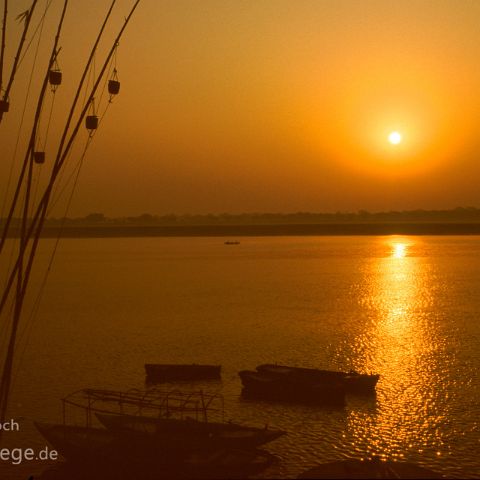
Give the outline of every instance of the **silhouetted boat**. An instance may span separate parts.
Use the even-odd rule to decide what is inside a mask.
[[[341,406],[345,405],[345,387],[342,383],[321,380],[317,381],[305,381],[294,376],[287,376],[271,375],[256,371],[245,371],[238,372],[243,384],[242,395],[247,398],[255,398],[278,401],[286,401]]]
[[[36,427],[48,441],[69,461],[83,465],[90,463],[94,468],[100,464],[137,472],[130,478],[144,478],[139,472],[154,469],[168,472],[165,478],[176,477],[221,477],[246,476],[268,466],[274,457],[259,451],[255,447],[273,440],[286,433],[282,431],[243,426],[231,423],[209,421],[208,415],[224,417],[223,396],[198,392],[162,391],[158,389],[118,391],[101,389],[84,389],[63,398],[63,424],[35,423]],[[79,415],[85,422],[84,426],[69,425],[70,409],[74,410],[75,418],[78,422]],[[98,419],[109,428],[100,428],[94,426]]]
[[[182,364],[145,364],[145,370],[148,382],[163,382],[178,381],[220,379],[221,377],[221,366],[217,365]]]
[[[67,471],[69,463],[74,471],[78,471],[79,465],[85,472],[85,478],[94,478],[94,473],[105,468],[108,474],[127,473],[127,478],[145,478],[144,473],[162,478],[243,478],[259,472],[274,462],[275,457],[267,452],[256,450],[241,450],[225,448],[188,450],[165,449],[164,445],[144,436],[126,435],[101,428],[70,426],[35,422],[35,426],[47,440],[67,461]]]
[[[292,379],[302,382],[334,382],[343,384],[347,392],[373,392],[379,379],[380,375],[376,374],[362,374],[352,370],[348,372],[333,371],[271,364],[264,364],[256,367],[257,372],[276,378]]]
[[[241,243],[238,241],[225,241],[224,244],[227,245],[237,245]]]
[[[247,449],[257,447],[274,440],[287,433],[283,431],[241,425],[233,423],[199,421],[189,418],[182,419],[166,418],[159,418],[129,415],[112,415],[97,413],[96,415],[100,422],[109,429],[116,432],[125,432],[131,434],[147,435],[153,438],[156,443],[164,444],[165,448],[186,449],[226,447],[230,448]]]
[[[297,478],[302,479],[406,479],[440,479],[445,478],[444,476],[425,468],[412,463],[403,462],[383,461],[377,458],[370,460],[361,460],[353,459],[331,462],[319,465],[308,470],[299,475]]]

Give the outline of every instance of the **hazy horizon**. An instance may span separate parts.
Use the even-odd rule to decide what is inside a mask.
[[[125,215],[113,216],[106,215],[102,212],[91,212],[83,216],[50,216],[46,218],[46,226],[56,228],[64,224],[68,226],[108,228],[115,226],[120,227],[124,226],[137,227],[150,226],[154,227],[183,226],[199,227],[206,226],[249,226],[327,225],[343,224],[384,225],[410,225],[413,229],[409,233],[420,233],[419,227],[423,225],[451,225],[458,224],[471,225],[473,229],[452,231],[450,233],[465,234],[477,233],[476,225],[480,224],[480,209],[473,207],[457,207],[449,210],[430,210],[420,209],[400,211],[396,210],[375,212],[363,210],[352,212],[343,211],[327,212],[244,212],[237,214],[229,212],[199,214],[171,212],[167,214],[158,214],[147,212],[134,216]],[[12,226],[17,227],[22,220],[18,217],[13,217]],[[0,217],[0,225],[4,224],[5,218]],[[451,230],[442,230],[443,234]]]

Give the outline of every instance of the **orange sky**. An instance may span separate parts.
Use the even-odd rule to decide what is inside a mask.
[[[122,90],[110,110],[88,154],[70,214],[80,216],[96,210],[111,216],[174,213],[337,211],[450,208],[471,205],[480,207],[478,145],[480,97],[480,2],[455,0],[390,1],[386,0],[143,0],[119,48],[117,64]],[[60,61],[66,84],[58,91],[49,139],[53,142],[97,27],[111,0],[73,0],[65,26]],[[33,46],[22,67],[12,99],[12,111],[0,126],[0,189],[5,187],[33,56]],[[39,53],[45,52],[62,2],[53,0]],[[13,46],[18,39],[19,26],[10,23],[7,67],[11,62]],[[131,1],[119,0],[114,25],[124,17]],[[402,143],[393,147],[386,138],[394,129],[402,134]],[[10,7],[12,17],[24,10],[30,1],[20,0]],[[34,77],[32,92],[39,91]],[[78,148],[86,139],[83,133]],[[46,5],[40,0],[39,11]]]

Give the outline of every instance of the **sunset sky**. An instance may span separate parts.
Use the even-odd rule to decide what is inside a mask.
[[[142,0],[118,50],[117,67],[122,86],[87,156],[70,214],[83,215],[96,211],[111,216],[176,213],[269,212],[430,209],[480,205],[480,27],[480,2],[472,0],[200,0]],[[49,138],[53,145],[65,110],[110,0],[72,0],[61,42],[60,64],[66,81],[56,94],[54,117]],[[4,192],[34,51],[33,45],[24,61],[11,99],[12,109],[0,126],[0,192]],[[119,0],[108,38],[97,58],[97,72],[104,52],[133,1]],[[53,0],[39,52],[46,52],[63,2]],[[21,27],[11,19],[9,26],[6,65],[8,71]],[[19,0],[9,5],[12,18],[26,9],[31,1]],[[397,145],[388,141],[391,132],[398,132]],[[34,76],[32,95],[39,90]],[[39,1],[39,13],[45,8],[45,0]],[[18,152],[26,151],[23,142]],[[86,140],[83,132],[79,146]]]

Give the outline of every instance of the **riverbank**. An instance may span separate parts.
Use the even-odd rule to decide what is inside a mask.
[[[480,235],[480,223],[341,223],[337,224],[243,225],[170,225],[125,225],[65,226],[62,231],[59,226],[49,226],[44,228],[42,236],[48,238],[56,237],[61,233],[62,237],[76,238],[129,237],[180,237],[184,236],[201,237],[213,236],[226,237],[259,236],[278,236],[359,235]],[[18,237],[18,231],[13,230],[11,236]]]

